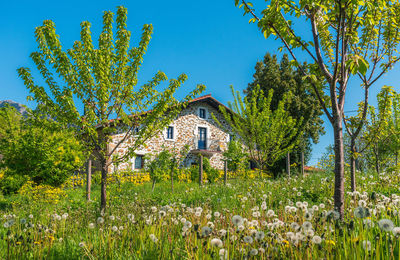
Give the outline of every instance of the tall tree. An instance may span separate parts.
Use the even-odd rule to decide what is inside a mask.
[[[60,122],[65,124],[74,126],[85,140],[92,148],[101,165],[101,209],[105,211],[106,203],[106,184],[108,168],[111,164],[127,160],[134,155],[134,151],[147,140],[154,136],[172,120],[187,103],[191,99],[203,90],[205,86],[199,85],[181,101],[176,100],[173,96],[176,90],[184,83],[187,77],[184,73],[176,79],[172,79],[162,91],[158,91],[157,87],[169,78],[162,72],[157,72],[155,76],[144,85],[138,86],[138,72],[149,43],[153,29],[151,25],[144,25],[143,32],[138,46],[131,49],[129,45],[131,33],[126,29],[127,9],[122,6],[118,8],[116,20],[116,30],[113,30],[114,19],[111,11],[104,12],[103,19],[103,29],[99,37],[97,50],[93,44],[90,30],[91,24],[86,21],[81,23],[81,40],[74,43],[73,47],[67,50],[63,50],[53,22],[49,20],[44,21],[42,26],[37,27],[35,31],[36,40],[38,44],[38,51],[32,53],[31,57],[44,80],[48,86],[47,90],[41,86],[36,85],[28,68],[19,68],[18,72],[32,95],[30,98],[38,102],[38,107]],[[119,146],[128,139],[132,139],[132,143],[127,152],[113,157]],[[123,134],[123,138],[117,143],[110,144],[111,136],[115,133]],[[85,106],[84,113],[79,113],[78,104]],[[135,128],[140,129],[138,133],[134,133]],[[114,41],[114,31],[117,37]]]
[[[400,6],[399,1],[376,0],[372,1],[350,0],[323,0],[317,2],[313,0],[290,1],[284,0],[267,0],[267,7],[258,15],[252,4],[242,0],[235,0],[236,5],[243,8],[245,13],[252,16],[249,22],[257,22],[260,29],[266,38],[274,36],[282,42],[281,49],[285,48],[290,54],[294,62],[302,72],[305,79],[309,80],[324,112],[332,125],[334,134],[335,168],[334,206],[342,218],[344,213],[344,161],[343,126],[344,108],[346,93],[351,76],[355,75],[361,80],[364,91],[364,98],[363,119],[367,113],[369,88],[398,61],[397,50],[400,40]],[[305,54],[313,63],[309,65],[310,73],[301,69],[300,63],[296,55],[298,51]],[[318,75],[322,75],[325,80],[326,89],[320,89],[315,83]],[[301,35],[295,22],[301,23],[302,30],[308,24],[310,34]],[[323,100],[322,93],[325,90],[329,96],[328,100]]]
[[[351,188],[352,192],[356,191],[356,179],[355,175],[356,167],[356,161],[367,148],[376,140],[381,138],[388,133],[389,118],[391,114],[391,110],[392,100],[394,96],[394,91],[392,87],[384,86],[377,96],[379,112],[379,116],[376,116],[374,107],[368,105],[368,112],[370,116],[370,123],[367,118],[363,117],[364,103],[360,101],[357,115],[350,117],[344,117],[344,121],[349,141],[350,174]],[[356,144],[360,135],[363,140],[358,146]]]
[[[267,94],[270,89],[274,89],[274,94],[271,103],[271,110],[277,109],[279,102],[283,97],[285,93],[290,91],[293,95],[290,104],[288,104],[288,110],[291,117],[298,120],[303,117],[302,125],[297,127],[304,133],[300,136],[296,136],[291,142],[298,143],[298,152],[290,155],[291,161],[301,165],[301,152],[306,154],[306,162],[311,154],[311,142],[317,143],[320,135],[324,133],[323,124],[321,117],[323,113],[318,101],[313,93],[309,82],[302,80],[303,76],[299,69],[294,69],[289,59],[288,55],[284,54],[281,60],[278,62],[277,56],[267,53],[262,61],[257,62],[255,69],[256,71],[253,76],[253,82],[249,84],[246,90],[244,91],[247,97],[251,97],[253,89],[258,85],[263,92]],[[271,170],[275,173],[280,172],[285,168],[285,158],[282,158],[273,165]],[[307,70],[305,63],[302,69]]]
[[[273,99],[273,89],[269,90],[268,95],[264,97],[264,93],[258,86],[254,89],[250,98],[243,99],[239,92],[235,92],[232,86],[231,90],[235,101],[229,103],[230,112],[223,106],[219,107],[226,121],[231,126],[234,133],[238,138],[245,145],[250,159],[254,160],[261,171],[265,170],[283,156],[297,144],[290,141],[300,133],[296,126],[301,123],[302,119],[298,120],[292,118],[286,108],[289,103],[292,96],[291,92],[287,92],[279,103],[277,109],[271,110],[271,103]],[[213,115],[215,121],[222,126],[222,123]]]
[[[371,165],[374,165],[377,173],[381,173],[381,166],[386,165],[389,160],[391,153],[391,144],[388,142],[391,138],[391,133],[390,128],[392,113],[393,99],[396,93],[394,91],[392,87],[384,86],[377,96],[378,103],[378,107],[377,111],[373,106],[370,106],[368,116],[368,120],[366,123],[366,130],[364,133],[363,137],[368,145],[366,148],[370,151],[367,154],[367,159]]]

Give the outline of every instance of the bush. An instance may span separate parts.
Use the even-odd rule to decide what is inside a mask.
[[[23,178],[15,176],[29,176],[31,180],[38,184],[45,184],[53,186],[59,186],[65,182],[71,174],[82,166],[85,159],[84,148],[75,137],[73,130],[60,127],[55,121],[39,116],[30,115],[28,118],[18,117],[13,122],[6,125],[7,129],[3,129],[0,135],[0,153],[4,156],[0,164],[0,168],[7,168],[7,174],[10,178],[5,186],[8,190],[12,190],[19,185]],[[18,113],[10,108],[2,108],[0,111],[0,122],[9,122],[13,112]]]
[[[25,182],[29,180],[28,176],[22,175],[11,175],[3,174],[5,175],[1,178],[0,179],[0,191],[5,195],[9,195],[13,193],[15,193],[23,186]]]

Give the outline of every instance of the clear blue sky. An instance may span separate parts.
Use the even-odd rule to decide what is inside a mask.
[[[153,23],[154,33],[139,76],[141,81],[149,79],[159,70],[164,71],[170,79],[176,77],[181,73],[186,73],[189,78],[185,85],[177,94],[181,97],[198,83],[206,84],[207,89],[204,93],[210,93],[224,104],[232,99],[228,86],[232,85],[239,90],[243,90],[252,79],[255,63],[262,58],[266,52],[278,53],[277,48],[281,43],[271,38],[266,41],[255,24],[248,24],[249,17],[242,17],[242,11],[235,7],[232,0],[208,1],[166,0],[140,1],[75,1],[0,1],[0,9],[2,13],[0,52],[0,100],[10,99],[33,108],[36,104],[26,101],[28,92],[22,82],[17,76],[16,69],[22,66],[34,67],[28,55],[37,49],[33,30],[46,19],[53,20],[64,48],[70,48],[75,40],[80,38],[80,23],[85,20],[91,21],[95,40],[101,29],[102,10],[110,10],[116,13],[116,6],[123,5],[128,8],[128,28],[132,33],[132,38],[136,44],[144,23]],[[376,105],[376,94],[382,85],[393,85],[398,92],[399,88],[399,65],[386,75],[373,87],[371,95],[371,104]],[[325,122],[326,135],[322,136],[319,144],[315,145],[310,165],[315,164],[327,145],[333,142],[331,126]],[[357,102],[362,100],[363,91],[357,82],[350,82],[346,110],[355,110]],[[300,24],[303,35],[308,35],[307,27]],[[255,7],[262,7],[265,1],[256,0]]]

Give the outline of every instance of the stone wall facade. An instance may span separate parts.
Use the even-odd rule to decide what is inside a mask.
[[[207,133],[207,141],[210,146],[203,154],[210,159],[211,166],[218,169],[223,169],[224,166],[222,154],[227,148],[230,137],[231,128],[226,122],[221,112],[213,105],[205,100],[196,101],[189,104],[177,117],[170,125],[173,129],[174,134],[172,139],[167,139],[167,129],[162,130],[155,136],[146,142],[145,146],[139,148],[134,152],[139,156],[143,156],[149,154],[153,156],[162,151],[163,147],[177,151],[181,150],[185,145],[189,145],[190,149],[183,161],[183,167],[188,167],[192,164],[196,164],[199,158],[197,146],[197,140],[199,131],[199,127],[205,128]],[[135,158],[131,158],[130,162],[119,165],[119,169],[135,169]],[[124,154],[132,140],[128,139],[118,147],[117,153]],[[113,135],[111,147],[119,142],[124,135],[124,133]],[[200,118],[200,109],[206,110],[205,118]],[[211,115],[212,113],[224,127],[220,127]],[[111,172],[117,169],[111,164],[109,171]]]

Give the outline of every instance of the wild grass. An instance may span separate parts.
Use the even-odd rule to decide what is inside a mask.
[[[152,193],[151,182],[138,185],[130,183],[110,184],[108,191],[109,206],[105,214],[99,213],[99,186],[93,186],[91,202],[85,202],[85,191],[83,187],[70,188],[59,192],[56,204],[38,197],[33,198],[29,193],[0,198],[2,208],[0,212],[0,259],[24,259],[28,258],[65,259],[245,259],[253,258],[262,259],[399,259],[399,238],[400,232],[399,209],[400,205],[398,173],[393,173],[358,175],[358,193],[346,193],[346,209],[344,221],[340,221],[332,207],[333,178],[331,174],[318,173],[303,177],[255,180],[238,179],[230,180],[227,186],[220,183],[199,186],[195,183],[176,183],[172,193],[169,182],[158,183]]]

